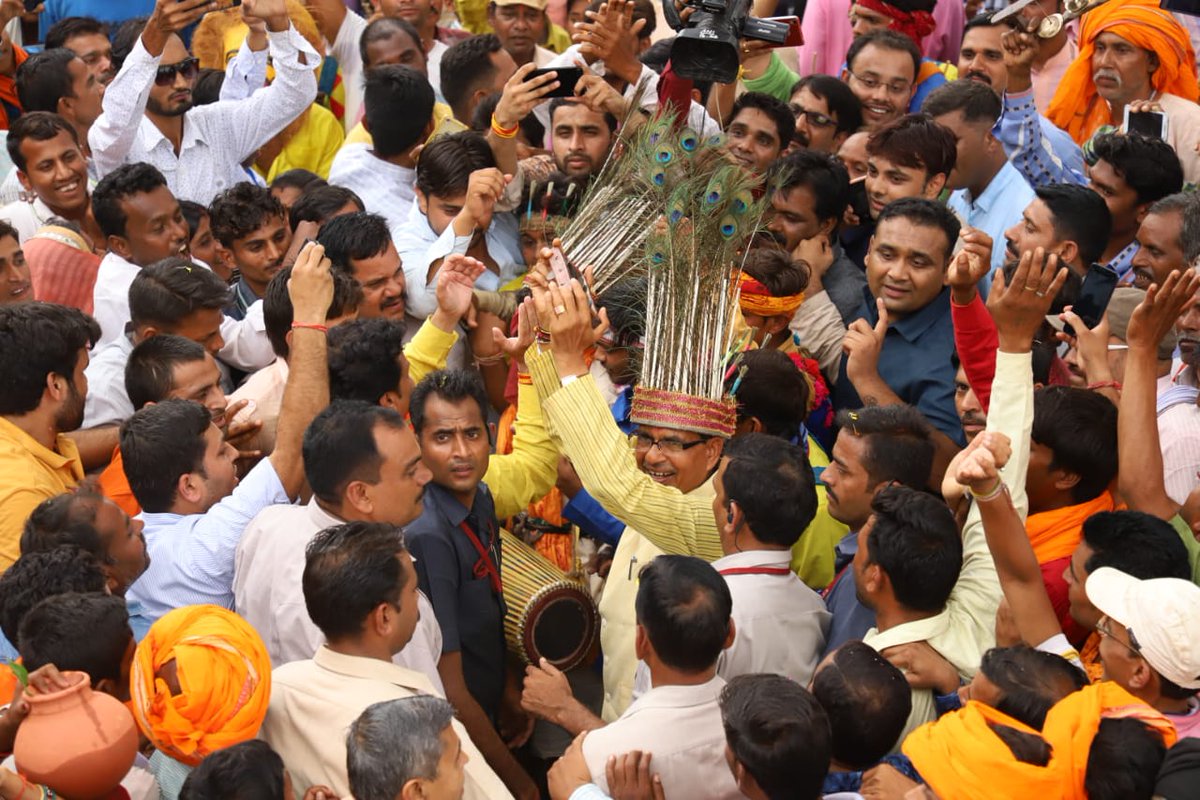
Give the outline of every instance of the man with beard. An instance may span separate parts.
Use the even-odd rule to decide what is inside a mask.
[[[583,104],[557,98],[552,100],[549,107],[552,155],[558,170],[570,177],[593,176],[599,172],[605,163],[616,135],[617,120],[612,114],[593,111]]]
[[[956,353],[952,361],[956,369],[955,382],[955,407],[961,421],[965,438],[968,444],[986,428],[986,416],[978,397],[969,382],[965,371]]]
[[[84,371],[88,363],[88,350],[100,334],[95,321],[78,310],[52,304],[22,303],[0,305],[0,374],[5,375],[6,388],[0,395],[0,569],[7,569],[19,555],[18,541],[27,518],[40,502],[74,487],[85,475],[77,445],[63,434],[81,426],[88,386]]]
[[[862,114],[861,103],[845,83],[831,76],[813,74],[802,78],[791,88],[789,107],[797,119],[792,143],[793,147],[809,149],[834,155],[846,139],[862,126]]]
[[[193,93],[199,62],[191,57],[178,33],[211,9],[208,0],[158,0],[144,30],[104,95],[104,111],[88,134],[99,175],[107,175],[124,163],[147,162],[163,172],[174,195],[206,205],[214,195],[245,178],[241,164],[297,117],[315,99],[317,87],[314,71],[321,58],[291,24],[285,0],[244,0],[242,15],[266,21],[270,57],[276,74],[271,84],[236,103],[217,103],[194,109]]]
[[[1055,184],[1036,188],[1036,197],[1024,210],[1020,221],[1005,232],[1007,262],[1016,263],[1022,253],[1041,247],[1048,254],[1056,255],[1060,263],[1082,278],[1090,266],[1098,260],[1109,237],[1111,219],[1101,196],[1089,188],[1068,184]]]
[[[212,232],[218,243],[217,251],[225,263],[240,270],[240,277],[233,285],[233,301],[226,311],[228,316],[240,320],[245,318],[250,307],[262,299],[271,280],[282,268],[291,244],[292,235],[282,203],[267,189],[243,181],[217,196],[210,209]]]

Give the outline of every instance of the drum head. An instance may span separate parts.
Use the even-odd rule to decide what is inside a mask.
[[[559,669],[569,670],[583,663],[594,648],[599,633],[598,615],[595,605],[582,587],[569,584],[560,584],[539,595],[527,618],[522,637],[523,650],[530,663],[537,664],[542,657]]]

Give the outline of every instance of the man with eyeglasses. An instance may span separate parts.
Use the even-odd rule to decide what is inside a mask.
[[[206,205],[215,194],[246,178],[241,164],[290,123],[315,99],[317,87],[314,70],[322,60],[290,23],[285,0],[245,0],[241,8],[245,17],[265,20],[275,78],[271,85],[234,104],[220,103],[194,108],[193,93],[199,62],[189,54],[178,33],[211,9],[207,0],[158,0],[144,31],[104,95],[104,111],[88,133],[99,176],[107,175],[123,163],[147,162],[161,170],[174,196]]]
[[[953,64],[934,60],[923,56],[922,38],[932,32],[935,26],[934,20],[929,12],[934,4],[929,0],[901,0],[894,5],[880,0],[861,0],[851,5],[850,16],[855,42],[862,38],[878,36],[887,31],[902,39],[909,41],[918,55],[913,92],[910,99],[908,110],[916,111],[931,91],[958,77],[957,67]],[[847,68],[852,60],[849,54],[854,48],[852,44],[847,56]]]
[[[796,126],[791,149],[805,148],[831,154],[835,154],[848,137],[862,126],[862,108],[858,99],[843,82],[829,75],[812,74],[800,79],[791,89],[789,107],[796,118]]]
[[[873,131],[906,113],[914,96],[917,78],[921,65],[921,52],[906,36],[887,30],[879,30],[856,38],[847,52],[846,63],[841,76],[862,104],[863,125],[869,130]]]

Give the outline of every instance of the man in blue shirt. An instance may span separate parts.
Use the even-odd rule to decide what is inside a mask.
[[[936,89],[925,101],[923,111],[954,134],[957,141],[956,165],[946,183],[953,192],[946,204],[965,226],[981,230],[992,239],[991,267],[993,272],[1002,267],[1005,261],[1004,232],[1019,220],[1022,212],[1035,197],[1033,190],[1022,175],[1010,164],[1002,145],[993,133],[993,127],[1002,112],[1000,97],[981,82],[957,81]],[[992,280],[990,271],[979,284],[979,290],[985,296]]]
[[[919,410],[940,433],[934,436],[938,449],[946,453],[963,446],[963,434],[954,403],[954,335],[950,312],[949,290],[944,286],[944,277],[961,225],[944,205],[925,198],[905,198],[886,205],[879,214],[866,260],[868,286],[857,318],[846,331],[839,377],[834,392],[834,407],[853,410],[864,406],[909,403]]]
[[[128,19],[149,15],[155,7],[155,0],[123,0],[116,2],[109,0],[45,0],[43,10],[39,17],[39,40],[44,40],[47,33],[54,24],[68,17],[89,17],[106,23],[112,31]]]

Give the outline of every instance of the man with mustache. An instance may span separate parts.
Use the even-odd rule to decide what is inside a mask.
[[[921,52],[910,39],[893,31],[880,30],[856,38],[849,48],[841,77],[862,104],[863,125],[871,132],[906,113],[912,100],[921,63]]]
[[[986,415],[978,398],[970,384],[963,367],[956,354],[952,361],[956,369],[955,382],[955,406],[962,424],[964,435],[968,445],[986,426]]]
[[[219,254],[224,262],[240,271],[240,278],[232,285],[233,301],[225,313],[235,319],[244,319],[250,307],[264,297],[270,280],[282,269],[292,241],[292,234],[283,205],[268,189],[243,181],[217,196],[210,209],[211,226]]]
[[[789,107],[796,118],[796,126],[791,149],[806,148],[834,155],[846,139],[862,126],[861,103],[845,83],[827,75],[812,74],[799,79],[791,89]]]
[[[219,103],[194,108],[193,95],[199,64],[189,53],[178,33],[212,9],[208,0],[158,0],[147,25],[104,94],[104,111],[88,133],[99,175],[105,176],[124,163],[148,162],[163,172],[175,196],[207,205],[213,195],[241,181],[245,175],[241,164],[297,117],[316,98],[317,84],[314,69],[320,65],[320,57],[290,23],[285,0],[244,0],[241,11],[245,16],[265,20],[275,78],[267,87],[236,103]]]

